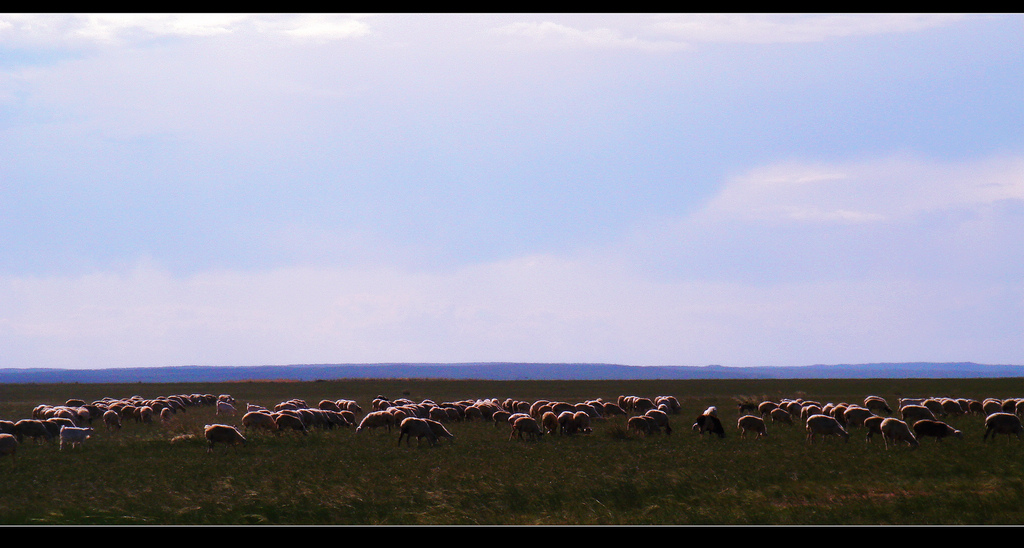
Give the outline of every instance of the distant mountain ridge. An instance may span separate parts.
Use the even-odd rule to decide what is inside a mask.
[[[969,362],[947,363],[928,362],[783,366],[728,367],[719,365],[695,366],[636,366],[613,364],[575,363],[532,363],[483,362],[450,364],[436,363],[328,364],[300,365],[218,366],[177,366],[94,369],[83,370],[38,368],[30,369],[0,368],[0,383],[111,383],[226,382],[256,380],[312,381],[316,380],[394,378],[505,380],[657,380],[686,379],[860,379],[883,378],[1005,378],[1024,377],[1024,365],[986,365]]]

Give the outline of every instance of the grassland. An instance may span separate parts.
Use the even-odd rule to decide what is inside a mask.
[[[509,441],[509,427],[480,422],[450,423],[454,443],[397,445],[397,432],[340,429],[278,435],[252,433],[247,447],[220,447],[208,454],[201,427],[212,422],[239,423],[240,417],[217,419],[211,406],[176,414],[170,425],[127,423],[121,431],[108,431],[101,426],[82,448],[60,451],[56,443],[24,442],[15,458],[0,458],[0,524],[367,524],[420,524],[484,525],[501,524],[742,524],[746,525],[897,524],[1024,524],[1024,443],[1014,438],[983,442],[983,419],[975,415],[947,419],[964,433],[964,439],[926,440],[919,449],[884,448],[879,438],[866,442],[863,430],[853,429],[848,444],[835,437],[808,446],[800,426],[769,425],[768,439],[741,439],[735,429],[737,401],[801,397],[826,402],[858,402],[871,393],[888,398],[940,395],[981,399],[1024,396],[1023,379],[891,380],[637,381],[492,381],[384,380],[202,384],[65,384],[0,386],[0,420],[28,418],[36,404],[62,404],[68,399],[203,393],[232,394],[243,407],[246,401],[269,406],[288,399],[356,399],[365,409],[376,394],[437,402],[482,398],[580,401],[596,398],[613,400],[619,395],[675,395],[683,404],[682,414],[673,417],[674,434],[643,437],[626,431],[624,418],[596,422],[590,435],[547,436],[537,441]],[[694,417],[711,404],[719,407],[728,435],[725,439],[701,437],[688,429]]]

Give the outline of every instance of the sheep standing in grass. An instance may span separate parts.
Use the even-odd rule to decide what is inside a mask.
[[[893,418],[885,418],[881,423],[880,428],[886,448],[887,449],[890,442],[894,444],[898,442],[903,442],[907,443],[913,448],[919,447],[919,443],[909,426],[903,421]]]
[[[669,421],[669,417],[666,412],[655,409],[646,412],[643,416],[653,421],[658,429],[663,429],[666,435],[670,435],[672,431]]]
[[[7,433],[2,433],[0,436],[0,457],[8,455],[11,455],[12,461],[15,460],[15,454],[19,443],[15,435]]]
[[[875,413],[884,413],[887,415],[892,415],[892,410],[885,399],[879,396],[868,396],[864,399],[863,406]]]
[[[60,450],[62,450],[66,444],[73,448],[80,445],[86,440],[90,438],[93,433],[93,428],[82,428],[63,425],[60,429],[59,433],[60,441]]]
[[[744,415],[737,420],[737,427],[740,431],[740,437],[744,438],[747,432],[754,432],[757,438],[767,437],[767,432],[765,423],[763,419],[757,416],[751,415]]]
[[[874,434],[882,435],[881,424],[886,417],[875,415],[869,417],[863,421],[863,426],[867,430],[866,439],[869,442]]]
[[[374,429],[384,427],[390,432],[395,422],[395,415],[387,411],[374,411],[366,414],[354,432],[358,433],[368,429]]]
[[[962,438],[962,432],[941,421],[921,420],[914,423],[912,428],[916,436],[919,440],[925,437],[933,437],[940,441],[947,437]]]
[[[930,409],[922,405],[909,405],[901,407],[900,412],[902,420],[909,425],[911,425],[920,420],[936,420],[936,418]]]
[[[239,444],[245,446],[247,442],[245,438],[236,428],[229,425],[220,424],[204,425],[204,434],[208,444],[208,452],[212,452],[215,444],[222,443],[233,446]]]
[[[534,418],[527,415],[517,418],[512,425],[512,430],[509,439],[510,442],[517,434],[519,439],[523,439],[524,432],[529,439],[538,439],[545,434]]]
[[[805,428],[807,433],[806,439],[809,444],[814,444],[814,439],[818,436],[837,436],[843,438],[847,443],[849,439],[849,434],[835,418],[824,414],[815,414],[808,417],[805,424]]]
[[[1008,436],[1015,435],[1019,440],[1024,432],[1024,428],[1020,418],[1013,414],[1002,412],[997,412],[987,416],[985,420],[986,431],[982,439],[986,441],[991,433],[993,441],[997,434],[1005,434]]]
[[[455,436],[440,422],[428,419],[425,419],[439,441],[441,438],[445,438],[454,441]]]
[[[242,418],[242,426],[248,431],[249,429],[264,430],[272,432],[279,432],[279,427],[273,416],[269,412],[253,411],[245,414]]]
[[[411,437],[417,437],[419,446],[423,437],[427,438],[428,446],[434,446],[437,442],[437,436],[429,424],[427,419],[415,417],[408,417],[403,419],[400,425],[400,435],[398,439],[399,447],[404,436],[407,442],[407,446],[411,446]]]
[[[787,410],[780,407],[776,407],[768,413],[773,423],[781,423],[791,425],[793,424],[793,417]]]
[[[721,438],[725,438],[726,434],[721,422],[718,418],[715,413],[708,413],[715,409],[712,407],[705,411],[706,412],[698,417],[692,426],[693,430],[703,436],[703,433],[710,432]]]

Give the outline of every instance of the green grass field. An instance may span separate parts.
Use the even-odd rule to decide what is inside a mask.
[[[14,458],[0,458],[0,524],[441,524],[464,525],[521,524],[781,524],[1024,524],[1024,442],[1012,438],[983,441],[983,417],[966,415],[947,419],[964,434],[963,439],[923,440],[920,448],[894,447],[886,450],[878,437],[866,442],[863,429],[852,428],[849,443],[834,437],[808,446],[802,426],[769,425],[767,439],[740,438],[736,429],[737,401],[791,398],[860,403],[867,394],[881,395],[893,405],[899,396],[1024,397],[1024,379],[928,380],[881,380],[645,381],[492,381],[384,380],[204,384],[0,385],[0,420],[28,418],[36,404],[61,405],[68,399],[206,393],[234,395],[241,409],[248,402],[269,406],[297,397],[315,406],[321,399],[354,399],[367,411],[374,395],[439,402],[481,398],[580,401],[597,398],[614,401],[618,395],[675,395],[684,410],[671,418],[674,432],[643,437],[626,430],[623,417],[595,422],[591,435],[546,436],[536,441],[509,440],[510,427],[487,422],[449,422],[456,440],[398,446],[398,431],[313,430],[309,435],[250,433],[246,447],[219,446],[209,454],[201,433],[204,423],[240,424],[241,413],[229,419],[216,418],[212,407],[191,408],[175,415],[170,425],[126,423],[119,432],[95,424],[96,434],[81,447],[59,451],[57,442],[24,441]],[[710,404],[719,407],[727,438],[700,437],[689,429],[695,417]]]

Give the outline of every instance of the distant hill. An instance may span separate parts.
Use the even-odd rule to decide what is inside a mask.
[[[668,379],[860,379],[883,378],[1003,378],[1024,377],[1024,365],[988,365],[972,363],[889,363],[792,366],[730,367],[717,365],[699,366],[635,366],[611,364],[574,363],[493,363],[428,364],[424,363],[282,365],[244,366],[188,366],[117,368],[80,370],[62,369],[0,369],[0,383],[111,383],[224,382],[254,380],[281,380],[304,381],[342,379],[393,378],[471,379],[488,380],[645,380]]]

